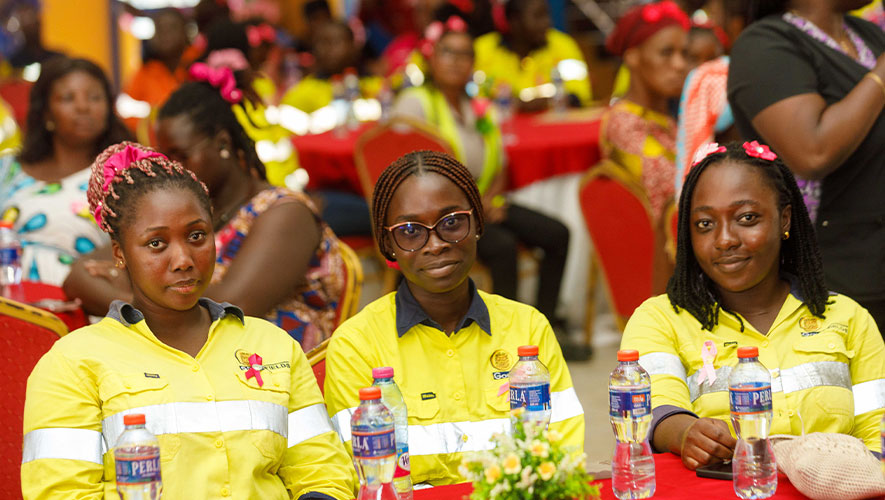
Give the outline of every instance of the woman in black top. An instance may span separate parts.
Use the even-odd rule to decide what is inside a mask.
[[[733,48],[728,84],[728,97],[740,132],[748,139],[760,139],[773,147],[798,177],[820,181],[819,205],[815,222],[828,288],[851,296],[869,310],[879,325],[885,324],[885,147],[885,119],[881,116],[885,103],[885,32],[871,23],[845,14],[864,5],[870,0],[774,0],[761,3],[767,11],[755,13],[765,17],[745,30]]]

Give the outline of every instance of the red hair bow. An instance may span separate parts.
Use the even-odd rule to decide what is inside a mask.
[[[237,88],[236,80],[232,70],[227,67],[223,67],[213,68],[204,63],[194,63],[190,68],[189,72],[192,78],[198,81],[204,81],[208,83],[219,90],[222,97],[231,104],[237,104],[241,102],[243,97],[242,91]]]
[[[276,40],[276,33],[272,26],[266,23],[264,24],[248,26],[246,29],[247,38],[250,46],[257,47],[264,43],[274,43]]]
[[[744,142],[743,147],[747,155],[753,157],[769,161],[773,161],[777,159],[777,155],[769,149],[768,145],[761,144],[756,141]]]
[[[445,33],[449,32],[466,33],[468,28],[467,23],[460,17],[451,15],[445,23],[438,21],[434,21],[425,29],[424,38],[420,45],[420,49],[425,58],[429,58],[432,54],[435,45]]]

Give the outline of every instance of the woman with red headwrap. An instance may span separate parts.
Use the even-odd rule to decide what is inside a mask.
[[[605,44],[610,52],[622,58],[626,67],[630,70],[630,86],[627,92],[603,117],[600,140],[603,156],[623,167],[645,187],[654,216],[659,216],[664,204],[673,194],[676,148],[676,123],[668,113],[668,101],[680,95],[687,69],[685,55],[689,19],[672,1],[665,1],[632,8],[619,22]]]

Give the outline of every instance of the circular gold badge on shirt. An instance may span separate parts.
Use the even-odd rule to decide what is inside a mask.
[[[802,317],[799,321],[799,325],[802,330],[806,332],[818,331],[821,329],[822,323],[820,319],[815,317]]]
[[[494,351],[490,358],[490,362],[494,368],[500,371],[509,371],[512,365],[511,357],[510,353],[503,349],[499,349]]]

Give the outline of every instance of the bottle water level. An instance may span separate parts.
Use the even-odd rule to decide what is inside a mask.
[[[644,439],[641,443],[617,441],[613,463],[612,486],[613,492],[619,500],[631,499],[641,499],[653,497],[656,487],[654,459],[648,441]]]
[[[773,456],[773,450],[768,439],[742,439],[737,442],[732,465],[734,481],[734,489],[737,496],[743,499],[759,499],[768,498],[774,495],[777,485],[777,468]]]

